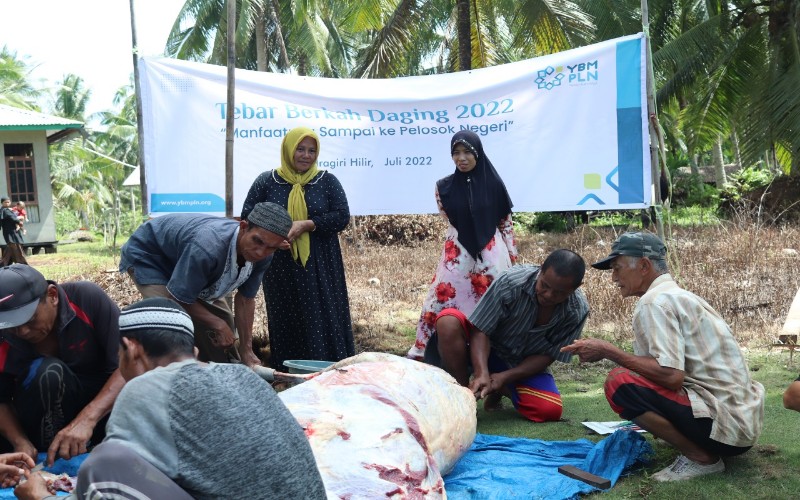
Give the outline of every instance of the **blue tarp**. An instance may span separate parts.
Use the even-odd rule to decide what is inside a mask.
[[[619,430],[597,443],[584,439],[573,441],[549,441],[478,434],[471,448],[457,463],[453,471],[445,477],[445,487],[449,500],[465,499],[502,500],[513,498],[536,499],[577,499],[580,495],[602,490],[558,473],[557,468],[562,465],[571,465],[611,480],[612,488],[622,474],[649,461],[653,452],[652,447],[641,434],[631,431]],[[59,459],[47,471],[57,474],[64,473],[75,476],[81,464],[89,454],[84,454],[68,460]],[[0,489],[0,500],[15,499],[12,488]],[[43,453],[37,457],[37,463],[47,457]]]
[[[83,461],[88,457],[88,453],[87,453],[71,458],[70,460],[58,459],[55,461],[52,467],[45,467],[44,470],[55,474],[59,474],[66,473],[71,476],[77,476],[78,470]],[[11,499],[15,499],[16,498],[13,492],[13,488],[0,488],[0,500]],[[39,453],[36,460],[36,463],[43,462],[46,458],[46,453]],[[58,496],[65,496],[68,494],[63,492],[58,492]]]
[[[638,432],[619,430],[597,443],[584,439],[573,441],[549,441],[478,434],[471,448],[457,463],[454,469],[444,478],[446,491],[449,499],[505,500],[511,498],[538,499],[577,499],[580,495],[602,490],[561,474],[557,470],[560,465],[572,465],[591,473],[611,480],[612,487],[623,473],[649,461],[653,454],[652,446]]]

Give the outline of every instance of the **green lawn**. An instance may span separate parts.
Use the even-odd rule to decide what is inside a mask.
[[[751,370],[755,378],[764,385],[767,393],[764,428],[758,444],[751,450],[743,455],[726,460],[726,473],[678,483],[657,483],[648,479],[648,475],[670,464],[678,452],[664,444],[655,443],[651,434],[645,434],[656,452],[654,462],[644,470],[622,479],[602,498],[617,499],[640,498],[663,499],[720,499],[737,498],[760,499],[787,499],[800,497],[800,414],[783,408],[782,392],[796,378],[800,369],[800,359],[787,369],[788,353],[775,351],[769,352],[747,352]],[[620,419],[610,409],[604,397],[602,386],[606,374],[614,365],[610,363],[579,364],[575,358],[570,365],[556,364],[553,371],[563,397],[564,411],[561,422],[535,424],[518,417],[509,400],[504,400],[505,411],[487,413],[480,409],[478,415],[478,433],[525,437],[546,440],[573,440],[584,438],[594,441],[602,439],[583,426],[582,421],[602,421]]]
[[[75,278],[82,278],[89,279],[98,271],[116,269],[119,261],[119,248],[125,240],[119,239],[116,250],[102,243],[102,236],[99,241],[91,242],[80,242],[58,245],[56,254],[43,254],[28,256],[28,263],[38,269],[48,279],[60,282]]]
[[[662,444],[653,444],[656,454],[654,462],[644,470],[623,479],[603,497],[611,499],[634,498],[669,499],[726,499],[730,498],[779,499],[800,498],[800,413],[785,410],[782,405],[782,392],[800,371],[800,355],[792,367],[787,368],[788,352],[777,351],[751,351],[746,354],[755,378],[765,386],[767,393],[764,430],[759,443],[744,455],[727,460],[725,473],[681,483],[661,484],[648,480],[648,475],[670,464],[678,452]],[[618,418],[610,409],[603,395],[602,386],[606,373],[614,366],[608,362],[582,365],[575,359],[568,365],[556,363],[553,371],[563,397],[564,407],[563,422],[535,424],[519,417],[510,405],[510,401],[505,400],[506,410],[489,413],[478,410],[478,431],[482,433],[552,440],[574,440],[582,438],[598,441],[601,437],[589,434],[581,422],[588,420],[614,420]],[[108,248],[100,242],[60,245],[56,254],[30,256],[30,263],[39,269],[46,277],[59,281],[77,277],[89,279],[99,270],[117,271],[119,251]],[[398,326],[399,330],[409,341],[414,339],[414,320]],[[621,345],[629,351],[631,345]]]

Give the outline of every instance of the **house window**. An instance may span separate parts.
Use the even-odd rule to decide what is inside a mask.
[[[39,215],[36,188],[36,178],[32,144],[4,144],[6,171],[6,178],[8,189],[8,197],[14,202],[25,201],[29,222],[39,222]]]

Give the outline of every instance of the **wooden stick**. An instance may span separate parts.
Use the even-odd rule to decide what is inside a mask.
[[[571,465],[563,465],[558,468],[558,472],[571,478],[579,480],[600,489],[607,489],[611,487],[611,482],[609,479],[595,475]]]

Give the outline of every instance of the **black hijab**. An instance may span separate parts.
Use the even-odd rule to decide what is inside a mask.
[[[476,157],[476,167],[469,172],[463,173],[456,168],[455,172],[437,182],[439,196],[450,223],[458,230],[458,240],[471,256],[476,259],[494,235],[500,221],[510,213],[513,205],[502,180],[485,154],[479,137],[474,132],[463,130],[456,133],[451,140],[451,154],[457,144],[464,144]]]

